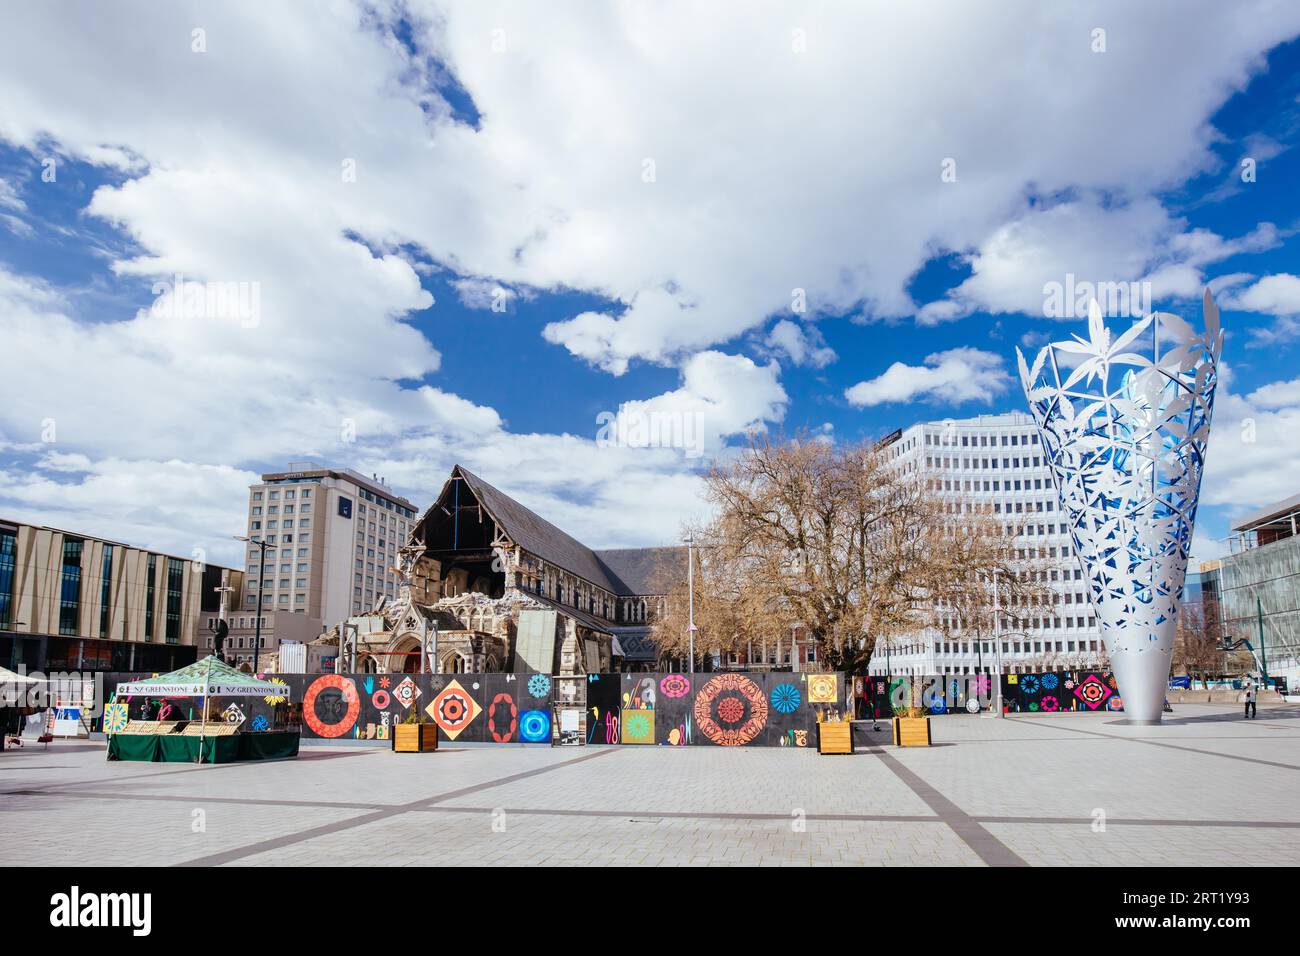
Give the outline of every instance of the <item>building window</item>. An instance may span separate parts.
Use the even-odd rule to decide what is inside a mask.
[[[78,631],[80,579],[81,575],[81,559],[84,543],[81,539],[64,539],[62,559],[59,634],[64,635],[76,635]]]
[[[167,558],[167,577],[165,643],[170,644],[179,644],[182,596],[184,576],[184,563],[179,559]]]
[[[9,629],[12,623],[12,613],[13,591],[16,562],[16,533],[8,529],[0,529],[0,629]]]
[[[156,555],[150,554],[147,561],[145,628],[145,640],[151,640],[154,632],[155,589],[156,569]]]
[[[108,637],[109,621],[109,609],[111,589],[111,578],[113,551],[113,546],[105,543],[103,552],[102,571],[100,619],[100,637]]]

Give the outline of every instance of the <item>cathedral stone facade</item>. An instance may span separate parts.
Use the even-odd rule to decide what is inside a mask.
[[[592,550],[507,495],[457,465],[432,506],[423,513],[402,553],[398,598],[378,605],[373,614],[352,619],[340,626],[342,669],[372,672],[540,672],[563,676],[654,668],[658,655],[649,637],[650,624],[672,582],[686,575],[685,547]]]

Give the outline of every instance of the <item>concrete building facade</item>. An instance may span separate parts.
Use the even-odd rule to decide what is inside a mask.
[[[890,437],[888,452],[907,471],[924,475],[931,489],[954,515],[984,509],[1023,530],[1022,540],[1027,556],[1045,565],[1043,583],[1051,592],[1051,608],[1002,608],[1000,650],[991,635],[970,633],[959,619],[939,612],[941,626],[878,643],[870,664],[870,674],[916,675],[994,673],[999,653],[1003,674],[1104,667],[1107,659],[1098,623],[1067,525],[1033,419],[1026,414],[1012,413],[917,424]]]

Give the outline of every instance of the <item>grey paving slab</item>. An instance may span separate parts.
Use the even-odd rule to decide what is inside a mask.
[[[1235,708],[1183,704],[1168,725],[1153,729],[1117,725],[1112,714],[1038,714],[1001,720],[960,716],[933,719],[933,748],[878,747],[854,756],[821,757],[811,750],[635,747],[562,749],[452,745],[433,755],[398,755],[379,748],[306,745],[299,761],[211,766],[105,763],[101,744],[67,743],[0,754],[0,864],[114,865],[125,851],[153,845],[155,862],[168,865],[552,864],[727,865],[1004,865],[1277,864],[1300,851],[1300,802],[1294,799],[1300,756],[1300,707],[1262,708],[1260,721],[1237,720]]]

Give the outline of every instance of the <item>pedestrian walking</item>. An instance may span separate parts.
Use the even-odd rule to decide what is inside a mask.
[[[1257,718],[1256,695],[1256,689],[1253,682],[1249,682],[1246,687],[1245,710],[1245,719]]]

